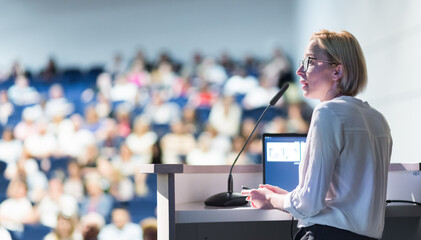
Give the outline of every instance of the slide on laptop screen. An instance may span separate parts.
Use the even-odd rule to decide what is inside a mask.
[[[283,134],[265,133],[262,140],[263,144],[263,183],[278,186],[288,191],[292,191],[298,184],[299,180],[298,176],[299,168],[299,164],[304,155],[306,140],[306,134]]]

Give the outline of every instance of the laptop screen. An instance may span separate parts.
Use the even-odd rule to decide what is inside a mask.
[[[292,191],[298,185],[299,179],[299,164],[304,155],[306,140],[306,134],[282,134],[264,133],[263,136],[263,183],[278,186],[288,191]]]

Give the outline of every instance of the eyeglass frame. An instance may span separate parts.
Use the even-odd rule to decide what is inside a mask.
[[[318,59],[314,57],[307,56],[307,57],[302,60],[300,60],[300,64],[299,67],[303,66],[303,70],[305,73],[308,69],[309,65],[309,61],[312,60],[319,61],[323,62],[334,63],[334,62],[327,60]],[[305,63],[307,64],[304,64]]]

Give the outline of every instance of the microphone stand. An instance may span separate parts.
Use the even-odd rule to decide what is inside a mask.
[[[216,194],[210,197],[205,201],[205,205],[210,206],[220,206],[224,207],[229,206],[241,206],[247,204],[246,197],[240,194],[242,193],[237,193],[233,192],[233,182],[232,171],[235,164],[251,138],[260,122],[267,111],[270,107],[276,104],[276,103],[285,92],[289,86],[288,84],[285,84],[277,94],[273,98],[270,103],[265,109],[259,118],[254,128],[231,166],[228,178],[228,191]]]

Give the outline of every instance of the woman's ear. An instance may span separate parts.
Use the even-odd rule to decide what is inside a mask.
[[[341,64],[337,65],[334,69],[333,74],[333,80],[335,81],[339,81],[343,76],[343,66]]]

